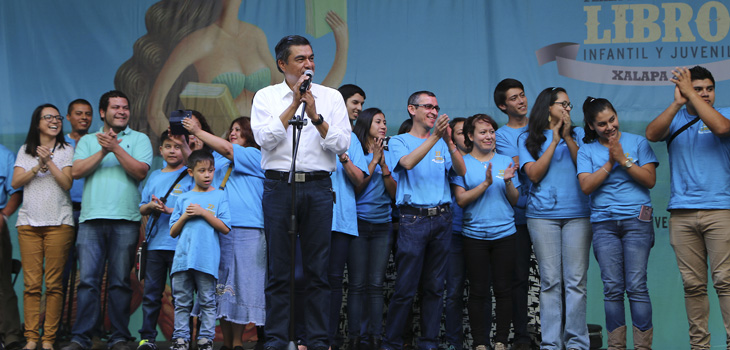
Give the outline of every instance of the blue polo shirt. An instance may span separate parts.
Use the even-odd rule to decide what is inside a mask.
[[[80,179],[74,179],[70,191],[70,195],[72,202],[77,203],[81,203],[82,199],[83,188],[85,179],[84,178]],[[64,137],[66,142],[74,148],[76,147],[76,141],[67,134]]]
[[[21,189],[14,189],[11,185],[15,162],[15,154],[2,145],[0,145],[0,164],[4,164],[4,168],[0,168],[0,209],[2,209],[6,206],[10,196]]]

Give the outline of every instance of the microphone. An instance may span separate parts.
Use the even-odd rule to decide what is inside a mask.
[[[301,83],[299,90],[300,94],[304,94],[309,87],[312,81],[312,79],[314,72],[311,70],[306,70],[304,74],[308,76],[308,79],[307,79]]]

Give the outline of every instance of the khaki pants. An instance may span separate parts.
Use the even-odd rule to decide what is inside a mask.
[[[18,237],[23,267],[24,287],[24,293],[23,298],[24,304],[25,336],[27,341],[38,342],[40,337],[39,332],[40,327],[41,299],[44,270],[44,257],[45,261],[46,305],[43,337],[42,341],[54,343],[60,320],[63,301],[62,275],[70,247],[73,243],[74,233],[73,227],[68,225],[36,227],[24,225],[18,227]]]
[[[675,252],[684,287],[685,303],[689,326],[690,346],[694,349],[710,349],[710,335],[708,327],[708,316],[710,312],[707,290],[707,283],[708,257],[714,287],[717,293],[726,332],[726,341],[730,346],[730,210],[672,210],[670,218],[670,241]]]

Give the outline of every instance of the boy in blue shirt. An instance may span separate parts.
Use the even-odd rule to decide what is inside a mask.
[[[140,347],[148,342],[154,342],[157,336],[157,323],[161,307],[161,300],[169,270],[172,268],[177,240],[169,235],[170,217],[179,195],[190,190],[193,186],[193,179],[187,175],[183,154],[179,145],[169,137],[168,130],[161,134],[159,151],[166,164],[164,168],[151,173],[143,190],[139,210],[142,215],[150,215],[146,229],[148,244],[146,259],[145,280],[143,298],[143,322],[140,331]]]
[[[172,350],[187,350],[190,336],[189,319],[193,301],[193,291],[197,289],[197,301],[200,307],[200,329],[198,337],[198,350],[212,350],[216,318],[215,294],[220,258],[220,249],[218,233],[227,234],[230,230],[230,215],[227,196],[224,192],[212,187],[215,169],[213,155],[204,150],[198,150],[191,153],[188,159],[188,174],[192,176],[195,183],[193,190],[180,195],[170,218],[170,235],[174,238],[180,236],[177,243],[172,269],[172,289],[175,302],[175,317]]]

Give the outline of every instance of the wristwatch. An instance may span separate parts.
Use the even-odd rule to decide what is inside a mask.
[[[340,156],[339,159],[342,164],[344,164],[348,162],[349,160],[349,155],[346,153],[344,153],[343,156]]]
[[[320,114],[318,114],[318,118],[319,117],[317,121],[312,120],[311,124],[315,126],[321,125],[324,121],[323,116]]]
[[[626,169],[628,169],[632,167],[633,165],[633,161],[632,163],[630,159],[628,159],[624,162],[623,167]]]

